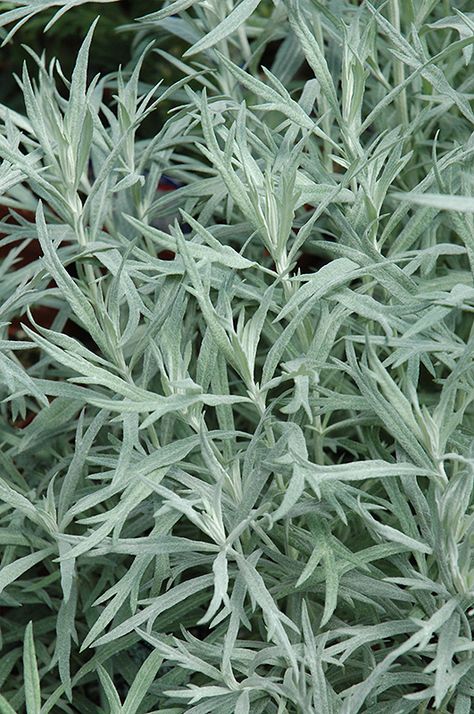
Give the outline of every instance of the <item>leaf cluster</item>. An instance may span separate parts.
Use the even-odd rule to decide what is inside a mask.
[[[88,29],[69,76],[54,59],[30,51],[36,70],[25,67],[19,80],[25,111],[0,106],[0,190],[8,218],[1,223],[0,446],[0,712],[109,714],[349,714],[470,713],[474,696],[473,640],[474,330],[473,17],[467,3],[399,0],[371,4],[337,0],[177,0],[161,3],[120,30],[131,35],[133,63],[104,76],[89,74],[96,22]],[[39,12],[52,11],[51,25],[83,0],[20,0],[2,4],[0,23],[9,39]],[[176,81],[143,79],[143,64],[150,55],[172,67]],[[170,37],[186,45],[179,55],[168,52]],[[144,121],[155,128],[148,139],[139,132]]]

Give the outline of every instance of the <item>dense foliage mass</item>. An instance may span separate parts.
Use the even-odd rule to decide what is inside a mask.
[[[85,38],[69,76],[49,54],[35,55],[19,79],[25,112],[0,107],[1,272],[0,621],[0,714],[353,714],[468,713],[473,710],[474,501],[474,195],[473,74],[474,15],[470,1],[398,0],[360,4],[352,0],[175,0],[148,3],[149,13],[119,31],[129,39],[131,62],[114,55],[114,37],[108,39],[115,72],[91,77],[95,22]],[[83,0],[18,0],[2,4],[0,20],[7,54],[21,24],[49,10],[51,25],[68,9],[72,18]],[[151,58],[162,66],[164,81],[151,84],[142,67]]]

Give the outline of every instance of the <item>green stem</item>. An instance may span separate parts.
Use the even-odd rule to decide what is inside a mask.
[[[407,102],[406,89],[403,89],[398,96],[396,100],[401,123],[403,127],[407,127],[409,123],[409,119]],[[399,0],[390,0],[389,9],[390,21],[397,31],[400,32],[401,23],[400,18],[400,4]],[[404,63],[398,59],[394,59],[394,75],[395,85],[398,86],[404,82],[405,78],[405,70]]]

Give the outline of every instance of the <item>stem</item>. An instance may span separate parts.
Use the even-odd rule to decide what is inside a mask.
[[[400,122],[403,127],[407,127],[409,123],[406,89],[403,89],[398,96],[396,100],[400,117]],[[390,21],[397,31],[400,32],[400,11],[399,0],[390,0],[389,9]],[[405,79],[405,68],[402,60],[394,59],[394,76],[395,84],[399,85],[403,83]]]

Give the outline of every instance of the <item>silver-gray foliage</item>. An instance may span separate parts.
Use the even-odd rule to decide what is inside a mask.
[[[310,0],[177,0],[156,3],[129,28],[137,61],[112,77],[89,77],[94,25],[86,37],[70,79],[49,56],[34,57],[37,66],[20,77],[25,116],[1,108],[0,191],[14,218],[2,225],[0,522],[0,712],[109,714],[401,714],[429,712],[470,714],[474,700],[473,617],[474,335],[473,12],[470,2]],[[1,4],[0,25],[11,40],[22,23],[47,8],[57,11],[53,21],[84,0],[20,0]],[[172,65],[176,83],[148,85],[141,79],[141,65],[154,51]],[[188,47],[179,57],[152,45],[155,39],[175,36]],[[180,184],[174,192],[156,193],[163,174]],[[155,135],[145,140],[138,128],[155,116]],[[28,246],[38,245],[41,257],[19,263]],[[41,309],[54,317],[50,325],[40,320]]]

